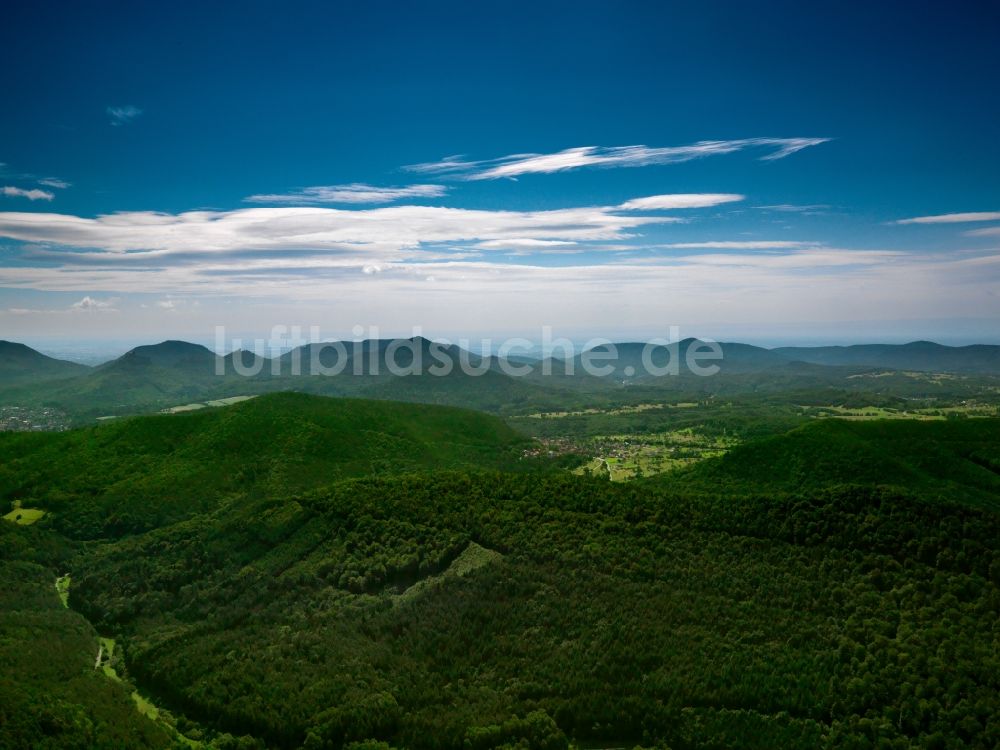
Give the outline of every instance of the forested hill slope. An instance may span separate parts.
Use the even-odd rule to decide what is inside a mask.
[[[76,363],[49,357],[23,344],[0,340],[0,387],[16,384],[29,383],[36,383],[40,381],[72,377],[90,372],[92,368]]]
[[[828,419],[810,423],[783,435],[743,444],[721,457],[705,461],[683,474],[658,478],[662,482],[682,486],[757,493],[810,491],[841,484],[896,486],[927,497],[942,497],[1000,508],[1000,419],[970,419],[939,421],[889,420],[855,421]]]
[[[354,476],[412,471],[416,469],[474,467],[515,468],[528,441],[495,417],[458,408],[348,399],[334,399],[291,393],[280,393],[258,397],[232,406],[183,414],[137,417],[64,433],[0,433],[0,504],[18,499],[24,507],[36,507],[51,513],[54,527],[72,536],[88,538],[138,531],[169,523],[212,508],[228,498],[257,493],[290,493]]]
[[[130,420],[66,434],[0,436],[1,497],[50,511],[31,527],[0,521],[0,574],[25,582],[0,607],[0,662],[12,668],[0,678],[0,747],[61,746],[47,737],[85,737],[75,746],[94,747],[101,716],[117,722],[104,746],[158,747],[164,736],[141,720],[128,727],[124,690],[88,691],[103,640],[115,639],[115,670],[206,750],[258,749],[561,750],[575,748],[725,748],[996,747],[1000,741],[1000,671],[997,624],[1000,599],[1000,513],[967,504],[972,492],[985,504],[997,445],[997,421],[849,423],[830,420],[735,450],[696,483],[694,471],[666,482],[615,483],[569,473],[492,471],[524,467],[524,441],[495,418],[459,409],[278,394],[215,410]],[[69,582],[68,604],[80,617],[59,616],[56,577]],[[45,654],[65,656],[65,668],[53,670]],[[899,490],[849,484],[895,484]],[[41,617],[52,629],[28,626]]]
[[[916,500],[867,488],[845,488],[801,497],[694,500],[659,495],[648,486],[573,477],[438,472],[433,475],[353,479],[294,498],[262,498],[97,548],[73,564],[72,604],[125,645],[130,672],[162,702],[219,731],[253,735],[271,748],[335,748],[370,739],[413,750],[566,750],[570,739],[576,747],[773,748],[946,747],[954,746],[993,747],[1000,736],[995,624],[1000,564],[997,516],[987,511]]]

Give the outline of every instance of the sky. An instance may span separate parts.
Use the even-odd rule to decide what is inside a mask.
[[[357,326],[380,334],[479,339],[517,335],[537,341],[543,326],[572,339],[642,340],[676,330],[689,335],[770,345],[934,339],[945,343],[1000,342],[1000,8],[991,2],[922,3],[534,2],[21,3],[5,8],[0,45],[0,337],[48,347],[182,339],[210,342],[221,325],[229,336],[267,336],[274,326],[318,326],[324,338],[350,338]]]

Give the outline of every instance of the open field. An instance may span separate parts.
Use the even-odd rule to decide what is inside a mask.
[[[969,379],[967,377],[952,373],[938,372],[881,370],[875,372],[861,373],[848,376],[848,380],[876,379],[887,378],[898,376],[909,378],[921,382],[939,384]]]
[[[880,419],[942,420],[955,417],[980,418],[1000,416],[1000,407],[990,404],[967,403],[958,405],[927,408],[901,409],[871,406],[856,408],[840,406],[802,407],[806,416],[817,418],[836,418],[860,420]]]
[[[98,637],[98,655],[95,661],[95,669],[100,668],[106,676],[117,681],[121,681],[121,679],[112,665],[116,644],[115,638]]]
[[[474,542],[470,542],[466,548],[441,572],[435,575],[431,575],[417,582],[395,597],[396,602],[411,601],[430,589],[443,583],[446,579],[465,576],[472,572],[503,559],[503,555],[498,552],[483,547]]]
[[[3,516],[4,519],[21,525],[29,525],[33,524],[42,518],[45,514],[44,510],[33,508],[16,508]]]
[[[162,413],[168,413],[173,414],[194,411],[201,409],[226,406],[248,400],[254,398],[252,394],[251,395],[236,396],[202,402],[198,402],[172,407],[162,410]]]
[[[696,408],[698,404],[694,402],[681,402],[677,403],[646,403],[609,408],[593,408],[571,411],[563,411],[541,412],[525,415],[529,419],[559,419],[569,417],[595,415],[620,416],[620,415],[639,414],[646,411],[668,409]]]

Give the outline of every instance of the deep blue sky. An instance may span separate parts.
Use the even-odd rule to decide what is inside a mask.
[[[0,31],[2,187],[44,190],[52,199],[0,194],[0,210],[87,218],[118,212],[228,211],[294,203],[245,202],[250,195],[285,195],[304,188],[359,183],[377,186],[445,185],[446,195],[382,203],[505,211],[613,207],[632,198],[679,193],[728,193],[746,196],[741,202],[679,212],[685,223],[643,227],[614,242],[628,250],[585,244],[572,254],[521,251],[460,259],[473,269],[431,272],[433,293],[400,282],[416,265],[437,261],[380,245],[350,261],[340,248],[336,268],[283,267],[282,258],[330,256],[285,240],[276,248],[227,246],[231,262],[245,250],[288,283],[279,292],[190,255],[193,246],[165,247],[162,267],[185,272],[150,285],[149,274],[121,267],[106,277],[74,262],[69,252],[139,252],[149,247],[60,231],[57,217],[29,233],[0,224],[0,322],[12,335],[136,334],[135,326],[197,333],[217,323],[257,330],[268,322],[327,324],[333,298],[356,301],[335,311],[338,322],[418,325],[448,334],[449,307],[464,294],[483,305],[468,326],[503,331],[509,305],[531,294],[566,300],[540,312],[539,324],[591,326],[609,334],[641,333],[667,322],[766,339],[796,321],[829,339],[844,320],[879,325],[885,336],[907,337],[930,320],[946,338],[978,337],[996,320],[1000,305],[981,284],[997,280],[999,235],[986,232],[1000,220],[893,225],[897,219],[1000,210],[1000,10],[995,2],[926,6],[920,3],[524,3],[25,3],[6,6]],[[762,161],[769,148],[756,146],[682,163],[522,174],[516,179],[472,180],[402,169],[456,154],[477,160],[582,147],[669,147],[759,138],[831,138],[777,160]],[[794,266],[725,263],[718,277],[689,261],[672,277],[678,251],[653,248],[664,243],[791,241],[832,250],[901,253],[900,258]],[[616,304],[582,292],[592,278],[531,276],[530,268],[574,268],[664,261],[643,282],[619,269],[613,283],[630,292]],[[804,273],[818,286],[832,281],[845,286],[814,306],[804,305]],[[55,315],[85,297],[122,314]],[[224,306],[252,300],[269,314],[244,324]],[[486,279],[499,265],[518,268],[510,288],[490,287]],[[494,237],[477,233],[444,243],[453,253]],[[924,258],[940,264],[948,289],[932,288]],[[922,304],[873,303],[897,287]],[[868,283],[864,307],[842,295]],[[735,248],[685,249],[684,256],[735,252]],[[109,107],[139,112],[115,126]],[[740,249],[773,259],[789,248]],[[367,211],[376,205],[327,203],[326,208]],[[49,176],[72,184],[66,189],[37,184]],[[679,300],[674,308],[653,300],[669,293]],[[217,288],[200,282],[209,277],[228,280]],[[530,327],[527,318],[511,322],[510,330]],[[760,209],[784,204],[813,210]],[[436,243],[417,237],[422,251]]]

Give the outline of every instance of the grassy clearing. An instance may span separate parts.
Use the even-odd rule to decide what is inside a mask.
[[[17,508],[4,515],[3,519],[22,525],[30,525],[41,519],[45,514],[44,510],[32,508]]]
[[[166,715],[162,715],[158,707],[133,688],[131,698],[135,705],[136,710],[151,720],[159,723],[177,740],[190,748],[202,748],[202,743],[191,739],[180,733]],[[95,669],[100,668],[105,676],[119,683],[126,684],[112,664],[116,648],[116,640],[112,638],[98,637],[98,656],[95,662]],[[60,581],[65,579],[68,590],[68,575],[57,580],[57,589]]]
[[[100,667],[106,676],[118,682],[122,681],[116,670],[111,664],[115,649],[116,643],[115,639],[102,637],[98,637],[99,649],[99,656],[95,663],[95,669]]]
[[[194,411],[207,408],[207,405],[203,403],[191,403],[183,405],[168,408],[163,410],[163,413],[173,414]]]
[[[445,579],[461,577],[490,564],[500,561],[503,556],[498,552],[483,547],[474,542],[470,542],[463,552],[459,554],[445,570],[438,574],[429,576],[417,582],[395,597],[397,602],[411,601],[430,588],[441,584]]]
[[[63,576],[58,577],[55,582],[55,588],[64,607],[68,608],[69,604],[68,605],[69,590],[71,582],[71,578],[68,574]]]
[[[131,695],[138,711],[152,720],[157,721],[159,720],[160,713],[158,708],[139,694],[138,691],[133,691]]]
[[[223,407],[248,400],[256,397],[252,395],[244,395],[212,400],[204,402],[196,402],[172,407],[162,410],[162,413],[174,414],[195,411],[207,408]]]
[[[206,404],[210,407],[217,407],[226,406],[249,400],[256,397],[253,395],[242,395],[207,401]]]
[[[866,407],[852,408],[840,406],[803,407],[803,411],[809,416],[816,418],[833,418],[853,420],[900,419],[931,421],[957,417],[979,418],[1000,416],[1000,408],[994,405],[970,403],[954,406],[927,408],[919,408],[908,410],[880,407]]]
[[[525,415],[527,419],[559,419],[568,417],[602,415],[615,416],[635,414],[653,410],[695,408],[699,406],[695,402],[681,402],[679,403],[647,403],[604,409],[592,408],[574,411],[541,412]]]
[[[658,474],[678,469],[708,458],[720,456],[740,442],[734,437],[724,435],[710,436],[692,428],[650,434],[632,433],[599,436],[591,439],[583,449],[594,454],[594,459],[573,471],[577,474],[607,475],[612,481],[621,481]]]
[[[847,380],[868,379],[877,379],[898,376],[904,377],[921,382],[937,384],[943,384],[954,381],[967,380],[968,377],[950,373],[946,373],[915,371],[899,371],[886,370],[873,372],[856,374],[848,376]]]

